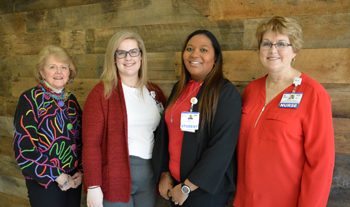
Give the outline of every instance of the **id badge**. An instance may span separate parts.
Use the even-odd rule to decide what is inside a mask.
[[[162,117],[163,111],[164,113],[164,108],[162,102],[157,102],[156,105],[159,112]]]
[[[198,130],[199,124],[199,112],[182,112],[181,115],[181,120],[180,127],[182,131],[191,132],[195,133],[195,130]]]
[[[304,93],[284,93],[282,97],[280,104],[279,102],[279,107],[282,108],[298,108],[299,105],[301,101],[303,94]]]

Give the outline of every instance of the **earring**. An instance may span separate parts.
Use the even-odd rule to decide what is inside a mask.
[[[296,61],[295,60],[295,58],[292,58],[292,62]]]
[[[45,82],[45,79],[43,77],[40,82],[43,83]]]
[[[71,83],[75,80],[73,79],[69,79],[67,82],[67,84]]]

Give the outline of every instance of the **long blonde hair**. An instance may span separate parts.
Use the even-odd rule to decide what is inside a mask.
[[[141,52],[141,67],[138,74],[140,80],[139,84],[141,91],[143,87],[147,85],[147,56],[146,49],[144,43],[142,39],[136,32],[123,30],[115,34],[110,40],[107,46],[103,70],[102,74],[100,78],[104,85],[104,95],[107,100],[110,97],[114,88],[117,87],[118,81],[118,76],[117,78],[118,70],[115,62],[116,60],[115,53],[119,46],[122,41],[126,39],[132,39],[136,41]]]

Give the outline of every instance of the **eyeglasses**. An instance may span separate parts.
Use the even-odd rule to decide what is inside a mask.
[[[129,51],[122,51],[124,50],[117,51],[115,52],[116,56],[118,59],[122,59],[126,57],[128,53],[131,57],[136,57],[140,55],[141,51],[140,49],[133,49]]]
[[[261,43],[260,44],[260,49],[263,50],[269,50],[274,45],[276,49],[280,51],[285,50],[288,46],[292,46],[292,44],[290,44],[282,42],[277,43],[273,44],[268,42],[263,42]]]

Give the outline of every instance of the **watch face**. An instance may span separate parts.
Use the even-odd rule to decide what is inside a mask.
[[[184,187],[183,185],[181,189],[182,193],[187,194],[191,193],[190,192],[190,188],[188,186],[184,185]]]

